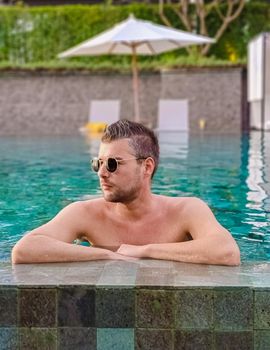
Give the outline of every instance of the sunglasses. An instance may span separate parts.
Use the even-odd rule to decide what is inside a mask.
[[[108,158],[104,161],[96,157],[92,159],[91,164],[93,171],[98,172],[102,164],[105,163],[105,164],[107,171],[108,171],[112,173],[116,171],[119,164],[123,161],[133,160],[137,160],[146,159],[145,157],[133,158],[124,159]]]

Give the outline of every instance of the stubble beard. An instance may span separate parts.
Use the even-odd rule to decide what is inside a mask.
[[[108,193],[107,193],[103,191],[103,196],[106,201],[116,203],[129,203],[133,201],[137,196],[138,192],[138,188],[137,187],[133,187],[128,190],[116,189],[115,190],[115,191]]]
[[[103,196],[106,201],[114,203],[129,203],[131,202],[137,197],[140,190],[140,186],[137,180],[131,187],[124,189],[118,188],[114,186],[113,186],[109,192],[103,190]]]

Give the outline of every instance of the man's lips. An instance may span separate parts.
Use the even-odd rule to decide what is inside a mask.
[[[107,183],[101,183],[101,187],[104,189],[108,189],[112,187],[112,185]]]

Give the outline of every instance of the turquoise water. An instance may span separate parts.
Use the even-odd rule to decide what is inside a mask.
[[[254,132],[247,136],[228,136],[188,135],[180,133],[163,133],[159,135],[161,147],[161,163],[153,183],[153,192],[172,196],[198,196],[206,201],[212,209],[220,222],[231,232],[239,244],[243,261],[259,260],[270,261],[270,183],[270,134]],[[0,138],[0,261],[9,260],[11,248],[24,233],[48,221],[62,208],[73,201],[95,197],[101,195],[96,174],[90,170],[89,159],[97,154],[99,140],[86,140],[79,136],[72,138],[68,137],[48,138]]]

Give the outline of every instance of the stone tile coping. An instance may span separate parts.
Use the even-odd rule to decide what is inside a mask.
[[[237,267],[191,264],[168,261],[145,259],[133,261],[112,261],[105,260],[85,262],[58,263],[38,264],[25,264],[13,265],[8,262],[0,262],[0,287],[17,286],[25,286],[38,287],[82,285],[101,287],[105,286],[120,287],[139,287],[148,288],[162,287],[162,289],[170,288],[189,287],[209,288],[224,287],[233,287],[270,288],[270,263],[264,262],[246,262]]]

